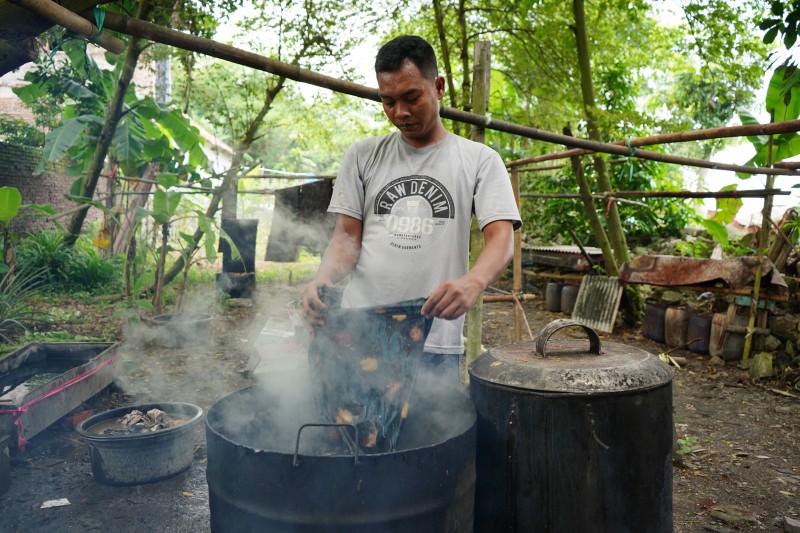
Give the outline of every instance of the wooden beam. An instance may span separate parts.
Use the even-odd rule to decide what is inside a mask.
[[[7,0],[57,24],[85,37],[92,42],[96,42],[100,46],[113,53],[118,54],[125,50],[125,42],[107,33],[101,31],[91,22],[77,14],[49,0]]]

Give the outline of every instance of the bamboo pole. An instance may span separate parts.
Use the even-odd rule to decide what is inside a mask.
[[[767,188],[762,190],[726,191],[646,191],[614,191],[610,193],[602,194],[593,193],[592,197],[596,199],[625,198],[663,198],[667,197],[678,198],[762,198],[778,195],[789,195],[790,191],[784,191],[780,189]],[[581,198],[580,193],[522,193],[520,197],[527,198],[540,198],[544,199],[567,198]]]
[[[521,254],[521,227],[514,232],[514,253],[512,267],[513,280],[512,291],[512,297],[523,297],[522,259]],[[524,310],[520,305],[514,305],[514,342],[520,342],[522,338],[522,326]],[[520,186],[519,173],[518,168],[512,168],[511,173],[511,182],[514,195],[518,210],[521,212]]]
[[[126,34],[210,56],[286,77],[290,79],[377,102],[381,101],[377,89],[324,75],[204,38],[190,35],[140,20],[108,12],[106,16],[105,27]],[[796,175],[793,171],[786,169],[749,167],[675,156],[612,144],[571,137],[530,127],[497,120],[486,116],[441,106],[439,116],[484,128],[560,145],[577,148],[668,163],[753,174]],[[83,17],[91,17],[91,13],[84,12]]]
[[[485,303],[509,302],[522,301],[530,301],[536,299],[536,296],[531,294],[503,294],[499,295],[484,295],[483,299]],[[521,340],[521,335],[519,339],[516,340]]]
[[[771,220],[772,202],[772,196],[768,195],[764,197],[764,204],[762,214],[762,222],[759,234],[757,254],[759,261],[756,269],[752,295],[750,305],[747,329],[743,350],[742,359],[744,361],[748,360],[751,350],[756,318],[758,311],[758,302],[763,271],[763,258],[768,247],[768,241],[770,229],[769,221]],[[768,164],[771,165],[773,156],[773,136],[770,136],[768,147]],[[768,175],[767,178],[766,188],[771,189],[774,185],[774,176]]]
[[[487,111],[489,100],[491,51],[489,42],[484,41],[476,41],[474,45],[474,55],[472,105],[476,112],[483,114]],[[481,294],[467,313],[466,322],[467,339],[466,344],[466,367],[480,355],[481,350],[482,330],[483,297]],[[470,242],[469,263],[471,269],[484,248],[483,236],[477,224],[473,219],[470,234]],[[469,136],[474,142],[485,143],[485,132],[483,128],[473,128]],[[463,383],[467,383],[469,375],[461,375]]]
[[[610,144],[635,147],[724,138],[740,137],[789,133],[800,131],[800,120],[791,120],[776,123],[723,127],[655,135],[636,138],[625,141],[615,141]],[[570,150],[519,159],[505,163],[508,167],[512,167],[527,164],[568,158],[592,153],[591,151],[580,149],[572,149]],[[775,166],[786,169],[795,170],[800,168],[800,162],[785,162]]]
[[[122,53],[125,49],[125,43],[121,40],[100,30],[88,20],[68,9],[48,0],[9,0],[9,1],[69,30],[81,35],[92,42],[115,54]]]

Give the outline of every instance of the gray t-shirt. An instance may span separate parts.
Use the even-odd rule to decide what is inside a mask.
[[[520,219],[507,172],[499,155],[486,146],[450,133],[438,144],[417,149],[403,142],[400,131],[356,142],[346,153],[334,186],[329,212],[343,214],[361,220],[363,225],[361,251],[343,296],[343,307],[372,307],[427,296],[443,281],[460,277],[468,271],[469,233],[473,209],[480,228],[495,220],[510,220],[519,228]],[[463,317],[452,321],[436,319],[426,342],[425,351],[436,353],[463,353]]]

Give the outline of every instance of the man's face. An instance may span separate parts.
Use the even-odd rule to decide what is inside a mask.
[[[434,79],[425,78],[413,62],[406,59],[398,70],[391,72],[381,72],[376,75],[384,111],[389,119],[400,131],[405,141],[416,147],[423,147],[440,141],[446,132],[439,118],[439,102],[444,94],[444,80],[441,76]]]

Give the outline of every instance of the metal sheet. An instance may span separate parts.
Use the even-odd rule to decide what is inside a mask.
[[[569,269],[584,272],[592,271],[590,265],[578,246],[538,246],[536,247],[530,247],[523,250],[523,266],[542,265]],[[597,264],[602,262],[602,252],[599,248],[589,247],[584,247],[587,253],[594,263]]]
[[[641,283],[662,286],[679,286],[707,284],[711,286],[722,282],[731,289],[745,289],[753,286],[759,262],[757,257],[742,257],[727,259],[705,259],[656,255],[638,257],[622,265],[619,277],[623,283]],[[788,293],[788,288],[782,276],[768,259],[762,259],[762,290],[775,295],[784,295]]]
[[[618,278],[601,276],[584,276],[572,314],[572,319],[597,331],[612,333],[623,289],[623,285]]]
[[[24,447],[25,442],[111,384],[116,374],[116,364],[121,356],[119,343],[31,343],[3,359],[0,363],[0,376],[8,380],[10,390],[0,395],[0,411],[9,411],[0,415],[0,433],[16,434],[18,447]],[[43,381],[25,381],[38,374],[52,377]],[[18,384],[14,381],[14,372],[22,374],[25,379]]]

